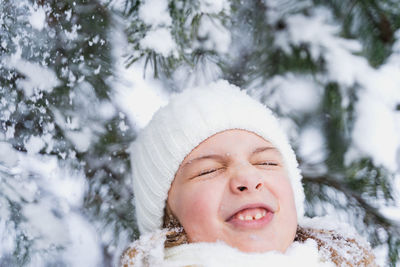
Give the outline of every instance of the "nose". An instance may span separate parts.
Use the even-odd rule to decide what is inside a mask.
[[[251,165],[252,166],[239,166],[235,168],[230,179],[230,188],[233,193],[238,194],[242,194],[248,192],[252,192],[259,191],[264,187],[262,179],[257,172],[251,168],[255,168]]]
[[[237,190],[241,192],[251,190],[252,188],[253,187],[249,186],[240,185],[236,187]],[[262,183],[258,183],[255,187],[256,190],[260,189],[262,187]]]

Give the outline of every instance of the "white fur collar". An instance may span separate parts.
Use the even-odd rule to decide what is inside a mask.
[[[310,239],[303,243],[294,242],[284,254],[275,251],[264,253],[244,253],[221,242],[215,243],[199,243],[187,244],[171,248],[165,250],[164,265],[170,267],[192,266],[217,267],[223,266],[240,267],[245,267],[249,266],[256,267],[266,267],[277,266],[275,267],[298,266],[316,267],[318,266],[329,267],[336,266],[330,262],[323,262],[322,258],[318,251],[317,245],[314,240]]]

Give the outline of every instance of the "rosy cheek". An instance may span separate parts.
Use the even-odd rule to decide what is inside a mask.
[[[280,198],[282,203],[285,203],[287,210],[290,214],[295,214],[296,212],[295,202],[294,199],[294,195],[290,182],[287,178],[283,177],[282,176],[282,181],[279,188],[279,192]]]
[[[213,200],[209,196],[207,192],[202,191],[199,189],[187,195],[185,204],[182,207],[182,216],[180,219],[183,226],[191,241],[194,242],[204,241],[207,240],[208,233],[213,224],[213,219],[217,215],[212,211],[216,209],[212,206]]]
[[[199,221],[203,221],[207,218],[209,218],[208,214],[206,214],[210,212],[211,207],[209,206],[210,202],[206,195],[198,192],[194,192],[196,193],[192,194],[186,198],[186,202],[184,206],[184,212],[186,219],[191,221],[197,224]]]

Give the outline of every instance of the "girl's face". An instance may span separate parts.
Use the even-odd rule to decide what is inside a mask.
[[[168,205],[183,226],[190,242],[209,242],[222,241],[245,252],[263,252],[273,250],[284,252],[293,242],[297,226],[297,216],[292,189],[279,152],[271,143],[253,133],[242,130],[229,130],[217,134],[205,140],[198,146],[185,158],[177,172],[168,195]]]

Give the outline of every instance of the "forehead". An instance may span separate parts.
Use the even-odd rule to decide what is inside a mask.
[[[187,157],[184,161],[188,161],[199,156],[210,153],[232,153],[239,152],[237,153],[254,152],[255,149],[261,148],[270,147],[272,151],[278,152],[276,148],[268,141],[256,134],[252,132],[245,130],[234,129],[230,130],[227,130],[216,134],[208,138],[198,145]]]

